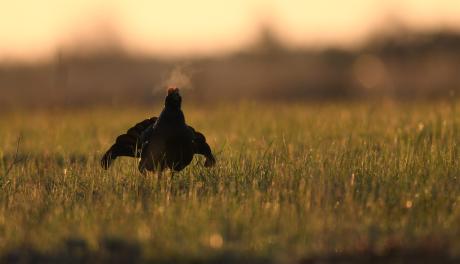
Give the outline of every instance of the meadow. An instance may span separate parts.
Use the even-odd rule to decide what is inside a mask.
[[[128,260],[173,263],[227,263],[232,262],[263,263],[332,262],[345,258],[356,261],[399,258],[454,261],[460,256],[460,120],[455,102],[379,102],[280,103],[248,103],[213,105],[184,105],[187,123],[205,134],[217,158],[217,165],[212,169],[203,168],[204,157],[196,157],[191,166],[179,173],[166,173],[161,177],[155,174],[141,175],[137,170],[137,160],[120,158],[107,172],[100,167],[99,159],[116,137],[137,122],[158,113],[161,108],[97,107],[80,109],[22,110],[0,113],[0,255],[3,261],[59,260],[92,261]]]

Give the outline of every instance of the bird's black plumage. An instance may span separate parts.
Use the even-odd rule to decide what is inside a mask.
[[[107,169],[116,158],[120,156],[140,157],[139,169],[141,172],[158,170],[162,170],[169,168],[175,171],[179,171],[189,165],[193,158],[194,154],[200,154],[205,156],[206,160],[204,165],[207,167],[215,165],[215,159],[204,135],[186,124],[184,115],[181,109],[181,97],[177,88],[169,88],[167,96],[165,100],[165,106],[158,118],[153,117],[136,124],[125,133],[117,137],[116,141],[104,155],[101,160],[101,164],[103,168]]]

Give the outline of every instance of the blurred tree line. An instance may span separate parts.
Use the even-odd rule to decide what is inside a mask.
[[[458,93],[460,88],[460,33],[444,30],[432,32],[395,31],[391,33],[375,35],[360,47],[353,50],[330,48],[320,50],[306,49],[290,49],[283,45],[270,30],[264,30],[256,44],[232,54],[212,57],[197,57],[180,60],[131,55],[119,48],[96,49],[87,51],[73,51],[59,50],[53,60],[36,64],[6,63],[0,64],[0,108],[28,106],[34,107],[98,105],[103,104],[153,104],[163,99],[165,87],[169,85],[183,86],[188,100],[194,102],[212,102],[244,99],[251,100],[354,100],[385,97],[403,100],[448,98]]]

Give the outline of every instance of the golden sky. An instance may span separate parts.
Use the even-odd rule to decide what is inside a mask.
[[[300,0],[167,0],[43,0],[39,1],[27,0],[0,0],[0,59],[40,59],[54,54],[58,48],[103,44],[121,45],[128,50],[135,53],[146,53],[167,56],[179,56],[195,54],[212,54],[231,51],[255,41],[261,25],[268,25],[279,35],[286,44],[294,46],[351,45],[360,41],[372,31],[401,23],[417,29],[427,29],[442,27],[460,28],[460,0],[334,0],[322,1]]]

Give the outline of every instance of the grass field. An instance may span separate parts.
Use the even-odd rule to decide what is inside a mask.
[[[201,166],[205,159],[199,157],[185,170],[173,175],[167,172],[161,179],[154,174],[143,176],[137,170],[137,162],[133,159],[119,159],[109,171],[103,171],[99,165],[100,157],[118,135],[140,120],[158,113],[159,109],[103,108],[73,110],[23,111],[0,114],[0,255],[7,261],[43,259],[106,260],[110,258],[172,262],[261,262],[313,262],[320,259],[333,262],[339,258],[362,260],[380,257],[397,258],[403,256],[452,260],[460,255],[460,119],[452,102],[414,103],[379,102],[370,103],[264,104],[242,103],[236,106],[184,106],[187,122],[206,135],[218,161],[217,166],[209,170]],[[16,141],[20,134],[21,138],[16,162],[5,176],[16,154]]]

